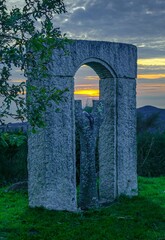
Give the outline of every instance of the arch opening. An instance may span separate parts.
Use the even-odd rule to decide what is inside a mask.
[[[77,192],[77,200],[78,206],[82,209],[93,207],[99,205],[100,198],[99,193],[99,182],[100,173],[99,168],[100,164],[99,147],[99,130],[101,125],[103,121],[103,112],[104,110],[102,104],[104,100],[104,86],[107,80],[114,79],[115,73],[112,74],[109,69],[108,69],[98,61],[91,61],[87,60],[77,71],[75,75],[75,82],[74,99],[80,101],[75,101],[75,120],[76,126],[75,130],[76,148],[76,181],[79,192]]]
[[[116,74],[112,67],[104,61],[97,58],[88,58],[90,59],[86,59],[82,62],[81,66],[85,64],[86,65],[92,68],[98,75],[100,79],[108,78],[112,78],[116,76]]]
[[[75,75],[74,80],[74,99],[77,100],[81,100],[82,102],[82,106],[83,108],[88,107],[92,107],[92,100],[98,100],[99,98],[99,83],[100,79],[96,72],[90,67],[86,65],[82,65],[78,70]]]
[[[84,107],[86,102],[87,106],[88,104],[92,106],[92,99],[95,100],[99,100],[100,98],[100,80],[114,78],[116,77],[116,74],[114,70],[107,63],[102,60],[95,58],[91,58],[84,60],[80,66],[79,66],[74,75],[74,99],[77,100],[82,100],[82,106]]]

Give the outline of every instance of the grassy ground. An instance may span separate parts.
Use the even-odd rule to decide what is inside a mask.
[[[3,188],[0,191],[0,240],[34,240],[36,239],[43,240],[117,240],[126,239],[133,240],[137,239],[148,240],[165,240],[165,178],[145,178],[139,177],[139,196],[131,199],[123,197],[109,207],[81,213],[74,213],[50,211],[42,209],[32,209],[28,208],[27,193],[17,193],[13,192],[5,193]]]

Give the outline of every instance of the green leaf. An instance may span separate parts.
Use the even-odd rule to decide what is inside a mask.
[[[42,87],[41,80],[51,76],[48,72],[47,65],[51,59],[52,52],[54,48],[63,49],[64,51],[64,46],[67,41],[66,37],[61,34],[60,29],[54,27],[53,18],[55,14],[60,14],[66,12],[63,0],[25,0],[25,5],[21,8],[15,7],[8,9],[5,0],[0,0],[0,25],[1,33],[0,46],[1,44],[0,58],[1,68],[0,73],[1,77],[0,82],[0,96],[4,98],[4,100],[0,106],[0,123],[3,123],[6,117],[10,116],[16,119],[28,119],[33,126],[39,128],[44,126],[44,113],[50,101],[58,102],[62,99],[63,91],[59,91],[55,92],[46,90]],[[23,82],[19,85],[9,84],[9,80],[11,80],[11,73],[13,66],[19,68],[23,71],[24,76],[29,78],[29,82],[26,86]],[[11,114],[10,107],[14,104],[17,110],[14,114]],[[30,94],[27,97],[27,103],[20,95],[24,95],[26,91]],[[15,144],[15,137],[11,135],[10,142],[11,144]],[[6,140],[3,138],[4,145]],[[18,140],[16,144],[20,144]]]

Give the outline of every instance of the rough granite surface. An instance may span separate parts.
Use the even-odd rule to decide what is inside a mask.
[[[89,180],[91,172],[91,181],[87,184],[85,189],[81,188],[83,202],[90,205],[91,196],[96,197],[95,205],[98,199],[103,204],[109,203],[122,194],[130,196],[137,194],[136,150],[136,94],[137,54],[137,50],[135,46],[127,44],[97,41],[75,40],[72,43],[67,45],[68,54],[58,50],[53,51],[52,59],[48,67],[50,75],[50,79],[33,80],[33,84],[37,86],[45,86],[47,89],[55,87],[62,89],[68,88],[68,92],[65,93],[66,101],[61,101],[59,105],[53,102],[47,109],[45,113],[45,119],[47,127],[36,134],[29,134],[28,143],[28,168],[29,178],[28,182],[29,204],[32,207],[43,207],[54,210],[60,210],[77,211],[76,182],[75,136],[75,117],[74,94],[74,76],[77,70],[84,64],[93,68],[100,78],[100,99],[104,106],[104,110],[102,122],[99,131],[99,195],[96,194],[94,160],[89,165],[89,157],[87,153],[90,153],[90,158],[94,154],[95,140],[95,133],[88,129],[91,134],[90,136],[83,129],[82,146],[82,158],[88,166],[88,174],[85,173],[86,170],[82,170],[82,178],[86,176]],[[89,127],[89,120],[81,115],[85,125]],[[92,188],[93,191],[92,195],[83,195]],[[55,110],[60,107],[59,113]],[[88,196],[87,200],[84,198]],[[86,150],[90,147],[89,151]]]
[[[99,177],[100,181],[99,186],[100,201],[103,203],[109,202],[113,201],[116,197],[116,184],[117,179],[116,168],[116,79],[112,78],[109,78],[105,79],[101,79],[100,82],[100,97],[104,105],[104,115],[103,122],[100,128],[99,133]]]
[[[50,69],[51,73],[61,76],[74,76],[77,70],[84,64],[90,65],[92,63],[96,65],[95,70],[101,78],[106,77],[108,72],[111,72],[111,76],[131,78],[136,78],[137,70],[136,64],[137,54],[137,50],[135,46],[129,44],[109,42],[97,41],[77,40],[73,40],[73,43],[66,45],[66,47],[69,53],[66,55],[63,51],[55,50],[53,54],[52,61],[50,64]],[[105,75],[104,73],[105,70]]]
[[[136,164],[137,160],[136,143],[136,81],[131,79],[118,79],[117,90],[117,148],[117,158],[118,184],[117,182],[118,190],[118,195],[123,194],[129,196],[137,195],[137,168]]]
[[[79,130],[80,138],[80,186],[79,203],[79,207],[82,209],[86,209],[98,206],[98,193],[97,186],[96,163],[95,156],[96,150],[96,142],[98,137],[99,129],[100,126],[102,121],[102,114],[100,102],[95,100],[93,106],[93,108],[92,113],[88,113],[82,110],[82,105],[80,100],[76,100],[78,101],[75,101],[75,111],[76,125],[78,132]]]

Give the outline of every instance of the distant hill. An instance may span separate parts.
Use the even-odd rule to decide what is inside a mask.
[[[157,132],[155,131],[164,132],[165,130],[165,109],[161,109],[153,106],[145,106],[137,109],[137,113],[138,119],[142,120],[141,123],[142,121],[142,131],[146,130],[144,122],[145,123],[147,124],[147,119],[151,120],[150,121],[150,122],[154,122],[154,126],[153,124],[149,129],[146,129],[152,132]],[[23,122],[25,123],[10,123],[3,126],[0,126],[0,130],[5,131],[12,131],[23,130],[23,132],[26,132],[27,130],[27,122]],[[149,121],[148,122],[149,124]],[[147,126],[146,127],[147,128]]]
[[[165,130],[165,109],[161,109],[153,106],[145,106],[137,109],[137,113],[138,117],[141,117],[144,121],[144,122],[148,120],[148,123],[152,121],[153,122],[154,122],[153,126],[149,128],[149,131],[154,132],[158,131],[159,132],[164,132]],[[144,127],[145,129],[145,126]]]
[[[4,132],[11,132],[20,131],[18,130],[25,132],[27,132],[28,125],[27,122],[22,122],[24,123],[17,122],[19,123],[9,123],[5,125],[0,126],[0,130],[2,130]]]
[[[142,113],[144,117],[148,117],[152,115],[153,114],[157,113],[159,114],[159,118],[160,118],[165,121],[165,109],[161,109],[153,106],[148,106],[150,105],[142,107],[141,107],[137,109],[137,113],[138,112]]]

